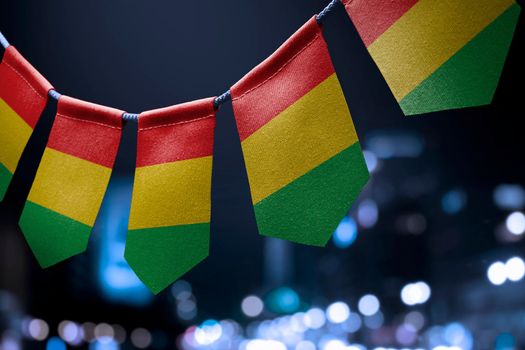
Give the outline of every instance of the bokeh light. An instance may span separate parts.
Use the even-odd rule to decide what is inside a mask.
[[[49,328],[48,324],[44,320],[38,319],[33,319],[29,322],[28,327],[28,332],[31,337],[36,340],[41,341],[47,338],[47,337],[49,333]]]
[[[513,212],[507,217],[506,222],[506,226],[509,232],[515,235],[521,235],[525,233],[525,215],[521,212]]]
[[[413,345],[417,339],[417,331],[413,325],[404,323],[397,327],[395,335],[396,339],[401,345],[408,346]]]
[[[66,320],[59,323],[58,328],[58,333],[60,337],[65,341],[69,343],[78,344],[80,339],[82,338],[81,331],[80,327],[75,323],[71,321]]]
[[[404,286],[401,291],[401,299],[403,303],[410,306],[420,304],[427,302],[431,295],[431,291],[430,287],[427,283],[420,281],[421,282],[411,283]]]
[[[342,249],[346,248],[353,244],[357,237],[357,226],[354,220],[349,217],[345,217],[339,224],[334,233],[332,237],[335,246]]]
[[[53,337],[49,338],[46,344],[46,350],[66,350],[67,348],[65,342],[58,337]]]
[[[279,341],[273,340],[254,339],[247,342],[246,346],[246,350],[287,350],[286,345]]]
[[[364,150],[363,153],[364,158],[369,172],[373,173],[377,170],[379,163],[378,159],[374,152],[368,150]]]
[[[327,318],[330,322],[335,323],[337,324],[342,323],[347,320],[350,314],[350,309],[346,303],[340,301],[338,302],[333,303],[327,307],[326,314]]]
[[[144,349],[150,346],[152,341],[152,338],[151,334],[147,329],[143,328],[136,328],[131,332],[130,337],[131,342],[135,347],[140,349]]]
[[[357,214],[358,224],[365,228],[372,228],[377,223],[379,214],[379,210],[376,202],[370,199],[366,199],[359,204]]]
[[[196,342],[201,345],[208,345],[213,343],[219,339],[222,334],[222,326],[218,321],[210,319],[203,322],[200,326],[196,328],[194,335]]]
[[[443,211],[448,214],[457,214],[466,206],[467,202],[467,195],[463,190],[459,189],[455,189],[446,193],[442,198],[441,202]]]
[[[349,317],[348,318],[342,325],[342,329],[346,332],[350,333],[354,333],[361,329],[362,325],[362,321],[360,316],[356,313],[350,313]]]
[[[525,192],[524,188],[520,185],[510,184],[501,184],[494,189],[493,198],[495,203],[500,209],[507,210],[517,210],[523,208],[525,205]]]
[[[360,313],[366,316],[370,316],[374,314],[379,311],[380,305],[379,299],[374,295],[370,294],[362,296],[358,303],[358,309]]]
[[[281,287],[271,292],[267,297],[267,302],[265,303],[271,311],[278,313],[292,313],[298,310],[300,306],[300,299],[297,293],[293,289],[286,287]]]
[[[411,325],[418,331],[420,330],[424,327],[425,323],[425,318],[423,314],[421,312],[417,311],[412,311],[408,313],[407,313],[404,318],[404,322]]]
[[[295,350],[316,350],[316,347],[314,343],[310,341],[306,340],[302,341],[301,341],[296,345]]]
[[[304,320],[305,325],[309,328],[314,329],[318,329],[324,326],[326,322],[326,320],[325,313],[319,308],[312,308],[305,313]]]
[[[347,344],[341,340],[337,339],[333,339],[326,341],[321,347],[322,350],[345,350]]]
[[[496,262],[492,264],[488,268],[487,272],[487,276],[490,282],[495,285],[499,285],[503,284],[506,280],[507,277],[505,264],[501,262]]]
[[[114,331],[111,325],[110,325],[106,323],[99,323],[94,329],[94,335],[97,341],[103,343],[112,341],[114,337]]]
[[[262,312],[264,308],[264,304],[261,298],[258,297],[254,295],[250,295],[252,296],[248,296],[242,300],[241,305],[242,312],[247,316],[250,317],[255,317],[259,316]]]
[[[518,257],[514,257],[510,259],[505,263],[506,277],[508,280],[515,282],[520,281],[525,275],[525,264],[523,260]]]
[[[373,330],[378,329],[382,327],[384,323],[384,317],[383,313],[379,311],[380,312],[378,312],[371,316],[364,317],[364,323],[366,327]]]

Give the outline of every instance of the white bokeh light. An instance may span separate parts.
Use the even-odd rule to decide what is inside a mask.
[[[423,282],[418,282],[417,281],[416,286],[419,290],[421,295],[421,297],[419,301],[420,304],[424,303],[428,301],[431,295],[431,291],[430,287],[427,283]]]
[[[246,350],[286,350],[286,346],[282,342],[274,340],[253,339],[255,340],[250,340],[246,345]]]
[[[328,306],[326,313],[327,317],[330,322],[335,323],[337,324],[342,323],[347,320],[350,314],[350,310],[347,304],[343,302],[336,302]]]
[[[215,342],[221,337],[222,333],[222,327],[220,323],[214,320],[207,320],[198,327],[195,330],[194,336],[197,343],[201,345],[209,345]]]
[[[337,339],[334,339],[327,341],[322,348],[322,350],[346,350],[346,344],[341,340]]]
[[[503,284],[506,280],[507,276],[506,269],[506,265],[501,262],[498,261],[490,265],[490,266],[487,271],[487,276],[490,282],[494,285],[499,285]]]
[[[306,340],[302,341],[301,341],[296,345],[295,350],[316,350],[316,348],[315,344],[310,341]]]
[[[322,327],[323,327],[326,322],[325,314],[324,314],[323,310],[322,310],[318,308],[312,308],[305,313],[304,319],[304,323],[308,328],[313,329],[318,329]]]
[[[515,235],[521,235],[525,233],[525,215],[521,212],[513,212],[507,217],[506,222],[506,226],[510,233],[514,234]]]
[[[511,281],[516,282],[522,280],[525,275],[525,264],[523,260],[521,258],[517,257],[513,257],[506,262],[505,267],[506,273],[506,277]]]
[[[43,320],[39,319],[33,319],[29,322],[28,331],[30,336],[36,340],[40,341],[46,339],[49,333],[49,327],[47,323]]]
[[[358,303],[358,308],[359,312],[365,316],[369,316],[373,315],[378,312],[380,307],[380,303],[378,299],[375,295],[369,294],[362,296]]]
[[[245,297],[241,304],[241,308],[244,314],[249,317],[255,317],[259,316],[262,312],[264,308],[264,304],[262,300],[258,297],[253,295]]]
[[[69,343],[76,343],[81,335],[80,332],[80,327],[75,323],[74,322],[65,320],[65,321],[60,322],[59,326],[58,327],[58,333],[61,338],[65,341]]]
[[[401,299],[405,304],[410,306],[427,302],[431,295],[431,290],[428,284],[424,282],[420,281],[415,283],[408,284],[404,286],[401,292]]]

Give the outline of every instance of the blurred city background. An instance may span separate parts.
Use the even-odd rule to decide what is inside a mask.
[[[394,115],[353,115],[372,179],[336,230],[326,248],[307,247],[257,235],[238,146],[234,137],[231,105],[219,110],[216,143],[221,145],[215,166],[210,257],[156,297],[141,284],[123,258],[134,165],[134,125],[127,125],[117,164],[91,239],[87,252],[46,270],[41,270],[16,226],[16,211],[2,203],[0,219],[0,349],[93,350],[141,349],[224,350],[496,349],[500,350],[525,349],[525,141],[523,125],[523,22],[521,18],[493,105],[405,118]],[[63,93],[135,112],[220,93],[268,55],[314,13],[325,7],[325,1],[256,1],[239,3],[187,2],[94,1],[86,4],[64,1],[36,3],[25,1],[2,1],[0,8],[0,31]],[[326,25],[342,25],[345,15],[339,8]],[[352,59],[352,53],[344,48],[331,48],[333,54]],[[352,81],[340,73],[343,87]]]

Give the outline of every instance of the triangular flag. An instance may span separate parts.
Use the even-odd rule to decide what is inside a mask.
[[[39,167],[20,220],[20,227],[31,249],[42,267],[48,267],[86,250],[88,240],[108,184],[121,137],[122,111],[78,100],[62,95],[58,102],[57,112],[45,151],[40,162]]]
[[[2,200],[28,141],[48,101],[48,93],[52,88],[51,84],[30,65],[13,46],[9,46],[5,51],[0,67],[0,139],[2,143],[0,149],[0,201]]]
[[[147,287],[157,294],[209,255],[209,247],[211,206],[211,184],[214,131],[216,122],[213,97],[140,114],[139,121],[136,168],[128,233],[126,242],[125,257],[130,266]]]
[[[457,108],[484,105],[491,102],[499,80],[520,12],[520,6],[513,0],[396,0],[388,1],[378,0],[343,0],[346,10],[357,28],[372,57],[378,66],[405,114],[410,115]]]
[[[231,88],[233,108],[243,151],[257,223],[260,234],[316,246],[324,246],[368,180],[369,175],[345,98],[332,64],[321,29],[313,17],[274,53]]]

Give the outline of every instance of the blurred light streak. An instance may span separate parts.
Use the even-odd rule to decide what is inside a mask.
[[[132,188],[132,182],[127,178],[114,177],[110,182],[95,225],[95,230],[98,234],[99,242],[98,275],[98,279],[103,295],[109,300],[122,303],[140,306],[148,304],[152,299],[152,294],[142,283],[128,265],[124,258],[124,254]]]
[[[419,134],[407,132],[403,132],[378,132],[367,138],[365,143],[368,150],[374,153],[379,159],[386,159],[400,157],[412,158],[419,157],[422,153],[424,149],[424,139]]]

